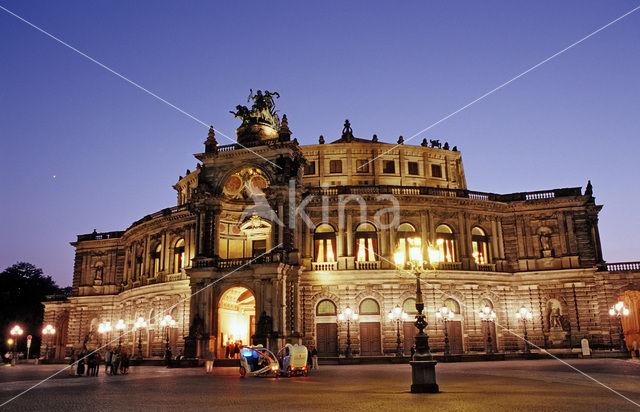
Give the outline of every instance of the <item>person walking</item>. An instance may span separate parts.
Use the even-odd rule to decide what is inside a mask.
[[[100,352],[96,352],[95,355],[95,364],[94,375],[92,376],[98,376],[99,372],[100,362],[101,364],[102,358]]]
[[[230,358],[230,349],[229,345],[225,345],[225,357],[226,359]]]
[[[111,364],[113,355],[110,349],[107,347],[105,354],[105,375],[112,374]]]
[[[127,351],[123,352],[121,362],[121,370],[122,374],[127,374],[128,372],[130,355],[126,352]]]
[[[79,356],[81,358],[78,360],[77,367],[77,375],[79,376],[83,376],[85,371],[85,356],[84,352],[81,352]]]
[[[73,376],[74,374],[75,376],[76,368],[76,362],[77,358],[76,357],[75,350],[72,350],[72,351],[69,362],[69,375]]]
[[[165,360],[166,366],[167,368],[171,368],[172,354],[171,350],[168,347],[165,352]]]
[[[118,351],[115,351],[112,355],[111,371],[112,375],[117,375],[119,370],[121,359],[120,360],[120,355]]]
[[[312,362],[312,368],[315,370],[319,369],[318,362],[318,353],[316,347],[314,346],[311,352]]]
[[[239,358],[240,350],[238,343],[235,343],[234,350],[234,358],[237,359]]]

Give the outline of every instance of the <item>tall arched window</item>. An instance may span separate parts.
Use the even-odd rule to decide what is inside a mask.
[[[173,252],[174,260],[174,273],[180,272],[184,265],[185,243],[183,238],[176,241],[174,248],[174,254]]]
[[[486,264],[490,263],[490,259],[488,237],[483,229],[477,226],[472,228],[472,248],[473,250],[472,255],[477,265],[478,264]]]
[[[162,248],[161,244],[158,244],[154,249],[152,253],[151,252],[152,264],[152,276],[155,277],[157,276],[160,270],[161,254],[161,248]]]
[[[377,230],[372,224],[364,222],[358,225],[355,232],[356,252],[356,260],[359,262],[372,262],[377,261]]]
[[[379,305],[374,299],[368,298],[363,300],[360,304],[359,311],[359,315],[378,315],[380,314],[380,310]]]
[[[136,281],[142,279],[143,269],[143,258],[142,254],[138,254],[135,259],[134,274],[134,280]]]
[[[452,312],[455,314],[460,314],[460,307],[459,303],[455,300],[451,298],[445,300],[444,305],[446,307]]]
[[[314,238],[315,262],[323,263],[328,262],[336,262],[336,253],[335,246],[336,237],[334,228],[328,224],[321,224],[315,229]]]
[[[455,241],[455,237],[452,229],[448,225],[440,224],[436,229],[436,244],[440,252],[441,261],[446,262],[456,262]]]
[[[316,315],[319,316],[335,316],[337,313],[336,306],[331,300],[325,299],[318,303],[316,310]]]
[[[488,299],[487,298],[483,298],[481,301],[480,306],[480,310],[484,310],[485,307],[489,307],[491,311],[492,309],[493,311],[493,306],[492,302]]]
[[[410,260],[408,239],[416,236],[415,230],[414,226],[408,223],[403,223],[398,226],[396,234],[397,244],[397,250],[405,256],[405,262],[408,262]]]

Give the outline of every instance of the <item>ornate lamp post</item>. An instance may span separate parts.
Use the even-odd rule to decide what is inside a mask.
[[[23,332],[24,332],[22,328],[18,325],[14,325],[14,326],[10,331],[10,333],[13,338],[14,347],[12,359],[12,365],[15,365],[17,360],[16,361],[17,351],[17,342],[20,336],[22,336]]]
[[[446,306],[442,306],[436,313],[436,318],[442,321],[444,326],[445,340],[444,339],[445,345],[445,350],[444,355],[449,357],[450,353],[450,346],[449,342],[447,322],[453,319],[455,315],[454,312],[449,310]]]
[[[625,307],[624,302],[620,301],[610,308],[609,312],[610,316],[617,318],[619,322],[620,332],[620,343],[622,352],[627,352],[627,346],[626,346],[624,334],[622,322],[622,317],[630,315],[629,309]]]
[[[344,310],[344,311],[338,314],[338,321],[345,321],[346,319],[347,325],[347,347],[345,353],[345,358],[353,358],[351,346],[350,331],[350,325],[351,321],[354,321],[358,319],[359,315],[352,310],[348,305]]]
[[[142,330],[146,328],[147,324],[143,317],[139,317],[135,323],[134,325],[134,329],[138,331],[139,336],[138,343],[138,359],[143,359],[142,352]]]
[[[394,309],[388,313],[388,318],[392,321],[396,320],[397,328],[397,340],[396,357],[403,357],[403,352],[401,346],[402,341],[400,335],[400,322],[406,320],[408,316],[402,309],[399,305],[396,305]]]
[[[54,327],[50,324],[48,324],[42,329],[43,339],[44,340],[46,345],[45,352],[45,359],[49,359],[49,337],[53,337],[56,331]]]
[[[171,315],[167,315],[161,320],[160,324],[166,331],[166,343],[165,347],[167,351],[169,348],[169,329],[174,326],[176,322],[172,317]]]
[[[532,313],[525,307],[523,305],[515,315],[516,318],[522,321],[524,330],[524,353],[530,353],[530,348],[528,340],[527,330],[526,325],[528,321],[532,320]]]
[[[426,318],[423,313],[424,307],[421,290],[420,277],[424,267],[421,241],[420,237],[406,238],[409,250],[408,262],[405,254],[401,251],[397,251],[394,255],[395,264],[399,271],[403,271],[408,268],[410,273],[416,277],[416,309],[417,311],[415,325],[418,331],[415,337],[415,343],[416,351],[410,363],[412,370],[412,381],[411,392],[416,393],[435,393],[440,391],[436,382],[435,370],[436,360],[435,362],[429,348],[428,335],[423,331],[427,326]],[[429,261],[435,273],[440,260],[440,255],[439,251],[430,247],[428,249]]]
[[[491,334],[492,324],[495,320],[496,316],[495,312],[488,306],[485,306],[482,311],[479,311],[479,315],[483,323],[486,323],[487,329],[487,341],[486,345],[487,349],[486,350],[487,354],[493,353],[492,337]]]
[[[115,327],[118,331],[119,333],[119,340],[118,349],[122,348],[121,347],[122,339],[122,333],[125,328],[126,327],[123,319],[119,319]]]

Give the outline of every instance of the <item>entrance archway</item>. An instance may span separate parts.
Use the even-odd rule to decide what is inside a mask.
[[[244,287],[232,287],[223,293],[218,303],[218,357],[224,358],[226,354],[225,349],[227,345],[236,343],[241,344],[248,345],[252,344],[251,336],[255,334],[255,297],[251,291]]]

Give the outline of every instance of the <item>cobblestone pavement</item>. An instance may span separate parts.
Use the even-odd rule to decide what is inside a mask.
[[[619,411],[640,409],[628,401],[555,360],[456,363],[441,363],[437,365],[438,383],[442,392],[438,394],[410,394],[410,368],[407,364],[323,366],[306,377],[288,378],[239,378],[236,368],[215,368],[213,374],[205,374],[203,368],[169,369],[159,367],[134,367],[128,376],[73,377],[64,372],[17,398],[1,409],[9,411],[97,411],[182,410],[357,410],[376,411],[419,410],[492,411],[503,410],[536,411],[540,410]],[[572,360],[568,363],[640,404],[640,363],[615,359]],[[61,368],[62,365],[19,365],[15,367],[0,367],[0,404],[20,393]]]

